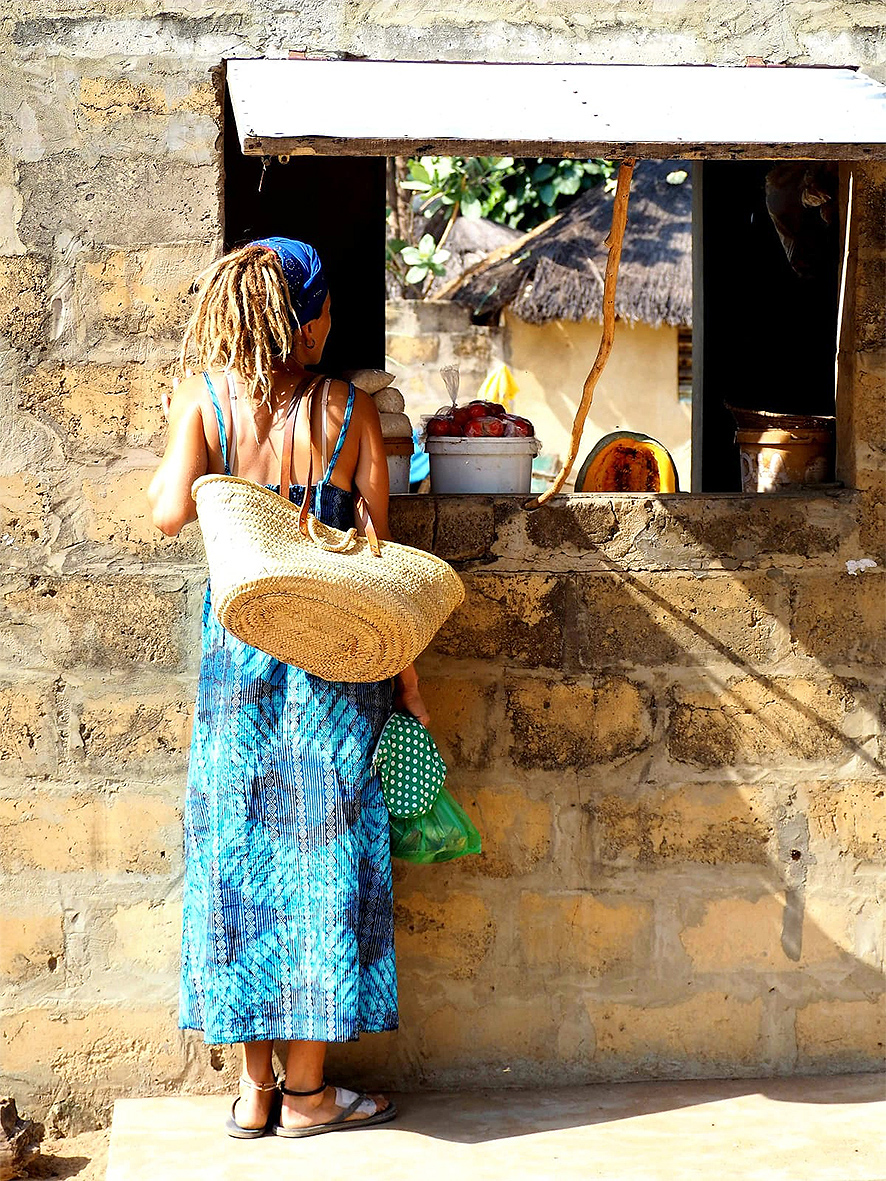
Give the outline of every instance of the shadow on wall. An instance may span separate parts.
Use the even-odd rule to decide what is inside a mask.
[[[885,658],[883,575],[852,578],[844,569],[853,546],[851,494],[830,498],[628,498],[587,497],[527,514],[510,501],[438,503],[433,533],[439,554],[461,562],[469,596],[422,664],[433,728],[451,768],[450,784],[486,836],[484,855],[447,867],[398,867],[396,878],[403,1028],[397,1039],[337,1051],[332,1061],[372,1077],[408,1078],[414,1086],[515,1086],[680,1077],[737,1077],[866,1069],[882,1059],[882,928],[869,872],[882,851],[881,691],[870,674]]]

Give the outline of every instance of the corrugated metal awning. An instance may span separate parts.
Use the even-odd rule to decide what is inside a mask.
[[[855,70],[800,67],[637,66],[337,61],[290,59],[253,59],[227,61],[228,84],[243,153],[254,155],[305,154],[395,155],[436,154],[482,155],[497,154],[670,158],[886,158],[886,87]]]

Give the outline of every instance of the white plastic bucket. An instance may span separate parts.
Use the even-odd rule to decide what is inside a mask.
[[[409,493],[410,484],[410,472],[411,458],[414,448],[412,437],[406,438],[393,438],[385,440],[385,447],[389,477],[389,490],[392,495]]]
[[[431,491],[436,494],[457,493],[484,493],[488,494],[529,493],[531,486],[532,461],[540,449],[539,440],[534,437],[500,438],[496,437],[463,437],[459,438],[438,437],[426,439],[425,448],[430,458]]]

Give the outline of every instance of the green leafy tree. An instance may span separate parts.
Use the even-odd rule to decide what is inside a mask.
[[[609,182],[615,171],[614,163],[604,160],[547,160],[539,158],[534,160],[518,160],[508,172],[503,184],[505,192],[502,200],[484,216],[522,230],[527,231],[561,212],[572,199],[588,189]]]
[[[515,160],[511,157],[443,157],[428,156],[407,161],[409,179],[401,186],[417,193],[421,199],[420,210],[428,219],[441,210],[450,212],[447,228],[459,214],[471,218],[488,217],[488,211],[496,206],[505,194],[503,179],[514,166]]]
[[[484,218],[526,231],[551,218],[580,193],[596,185],[609,184],[616,166],[608,160],[522,159],[510,157],[450,157],[426,156],[407,160],[407,177],[399,186],[415,193],[416,215],[430,220],[442,214],[446,221],[436,243],[430,234],[423,235],[418,247],[397,238],[388,241],[387,264],[403,289],[417,284],[417,294],[423,294],[435,276],[443,273],[443,263],[450,253],[442,249],[458,216]]]

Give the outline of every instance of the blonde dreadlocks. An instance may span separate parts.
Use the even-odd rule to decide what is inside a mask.
[[[179,359],[180,373],[185,374],[189,353],[192,347],[201,368],[236,369],[245,382],[249,397],[257,404],[271,404],[271,370],[274,359],[287,357],[294,348],[293,322],[297,323],[291,303],[288,286],[277,254],[263,246],[248,245],[226,255],[205,269],[197,278],[197,301],[184,335]]]

